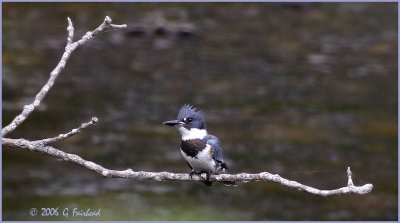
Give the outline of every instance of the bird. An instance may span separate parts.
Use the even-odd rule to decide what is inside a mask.
[[[211,174],[226,174],[228,167],[224,161],[221,141],[215,135],[208,134],[204,117],[204,113],[189,104],[186,104],[181,107],[176,120],[172,120],[163,122],[164,125],[172,126],[176,127],[181,135],[181,143],[180,150],[183,157],[191,170],[189,174],[191,178],[195,174],[201,174],[206,173],[207,179],[202,181],[206,186],[212,186],[214,182],[208,180]],[[222,181],[227,186],[236,186],[235,181]]]

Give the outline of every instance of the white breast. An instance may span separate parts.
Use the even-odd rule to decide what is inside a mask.
[[[207,131],[204,129],[199,129],[193,128],[189,130],[183,127],[184,126],[179,126],[178,129],[182,136],[182,140],[198,139],[202,139],[207,135]]]
[[[203,171],[211,172],[215,172],[216,170],[216,165],[215,160],[213,160],[209,154],[210,152],[211,146],[207,144],[207,147],[203,150],[197,154],[196,158],[188,156],[181,150],[181,153],[184,158],[192,167],[196,173]]]

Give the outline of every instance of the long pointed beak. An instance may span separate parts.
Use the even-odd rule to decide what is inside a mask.
[[[182,125],[185,123],[178,120],[169,120],[171,121],[166,121],[162,123],[165,125],[174,126],[178,125]]]

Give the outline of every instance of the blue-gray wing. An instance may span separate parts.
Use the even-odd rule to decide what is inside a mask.
[[[207,135],[205,138],[207,144],[211,145],[213,147],[214,151],[214,159],[223,163],[224,162],[223,159],[222,145],[219,139],[216,137],[212,135]]]
[[[214,151],[214,158],[217,164],[217,168],[216,173],[219,174],[224,174],[228,173],[227,169],[229,168],[227,166],[223,159],[222,145],[219,139],[216,137],[212,135],[208,135],[203,139],[205,140],[207,144],[211,145]],[[224,181],[223,183],[227,186],[236,186],[236,183],[233,181]]]

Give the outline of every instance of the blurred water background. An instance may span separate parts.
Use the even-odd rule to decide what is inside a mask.
[[[191,103],[205,112],[208,130],[222,139],[226,159],[233,173],[268,171],[320,189],[334,189],[347,185],[346,167],[351,165],[355,185],[374,183],[374,191],[364,196],[351,195],[322,198],[268,182],[241,183],[237,188],[227,188],[220,184],[208,188],[198,182],[142,182],[120,179],[107,179],[82,167],[33,152],[3,148],[3,220],[397,220],[398,213],[397,116],[397,3],[21,3],[3,3],[3,126],[9,123],[34,96],[44,84],[63,53],[66,42],[67,17],[71,18],[75,27],[75,40],[100,24],[107,14],[117,24],[128,23],[128,30],[104,33],[75,51],[55,85],[36,112],[8,137],[32,139],[51,137],[68,131],[95,116],[101,120],[96,126],[54,146],[66,152],[73,153],[112,169],[127,169],[152,171],[190,172],[179,152],[180,136],[176,130],[162,125],[163,121],[175,118],[181,105]],[[101,209],[101,217],[31,217],[28,211],[32,208],[49,207],[89,209]]]

